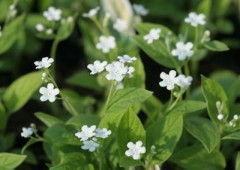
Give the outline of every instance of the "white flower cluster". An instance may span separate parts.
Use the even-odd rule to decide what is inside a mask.
[[[60,90],[58,88],[54,88],[54,85],[52,83],[48,83],[47,86],[48,87],[41,87],[39,90],[40,94],[42,94],[42,97],[41,95],[40,100],[43,102],[49,100],[50,102],[54,102],[56,100],[56,96],[60,93]],[[54,61],[54,59],[52,58],[45,57],[40,61],[35,61],[34,64],[36,65],[36,69],[48,69]],[[42,72],[42,80],[45,82],[49,81],[48,80],[48,74],[44,72],[43,74]]]
[[[26,127],[28,128],[24,127],[22,129],[21,136],[24,138],[30,138],[33,134],[35,130],[36,132],[36,128],[35,124],[31,123],[33,124],[30,124],[30,127]]]
[[[109,80],[113,80],[119,82],[121,82],[127,75],[130,79],[131,78],[134,71],[135,70],[133,66],[127,66],[127,63],[131,63],[135,61],[138,58],[134,57],[131,57],[127,55],[122,55],[124,56],[118,56],[118,61],[115,61],[109,64],[107,64],[107,61],[105,61],[101,62],[97,60],[92,64],[88,64],[87,68],[92,72],[89,73],[93,75],[95,74],[103,72],[105,70],[107,71],[106,78]]]
[[[151,44],[154,40],[158,40],[160,37],[161,29],[159,28],[152,28],[149,32],[148,34],[147,34],[143,37],[145,41],[146,40],[148,44]]]
[[[100,50],[102,50],[103,53],[108,53],[110,50],[115,48],[116,46],[115,37],[111,36],[101,36],[99,37],[99,41],[96,45],[96,48]]]
[[[193,50],[192,52],[193,44],[190,42],[189,42],[185,44],[182,42],[177,42],[176,45],[176,49],[173,49],[171,52],[172,55],[178,57],[178,60],[182,61],[189,57],[192,57],[193,55]]]
[[[172,70],[168,73],[170,74],[165,74],[167,73],[163,72],[160,74],[160,78],[163,80],[159,82],[159,85],[162,87],[166,87],[168,91],[169,90],[173,90],[175,86],[176,85],[182,88],[186,88],[190,86],[192,81],[193,80],[191,76],[187,76],[187,78],[185,75],[181,74],[180,75],[176,77],[177,74],[175,70]]]
[[[137,15],[144,16],[146,16],[149,12],[150,11],[143,6],[144,5],[138,4],[133,4],[133,9]]]
[[[184,21],[187,23],[191,24],[191,26],[196,27],[199,25],[205,25],[206,21],[205,20],[205,15],[203,14],[197,14],[193,12],[190,12],[187,18],[186,17]]]
[[[146,151],[146,149],[143,145],[142,147],[143,143],[142,141],[137,141],[135,145],[133,142],[128,142],[127,146],[128,148],[129,149],[125,151],[125,155],[128,157],[132,157],[135,160],[139,160],[141,158],[141,154],[144,154]]]
[[[47,10],[43,12],[43,15],[46,19],[47,20],[51,22],[58,22],[62,20],[63,24],[66,24],[65,19],[62,19],[62,10],[60,9],[58,9],[54,7],[50,6]],[[35,27],[38,32],[43,32],[44,30],[46,35],[50,35],[53,34],[54,30],[54,28],[49,27],[42,25],[44,24],[38,23]],[[70,17],[67,17],[66,21],[69,23],[73,22],[73,17],[69,16]]]
[[[101,128],[96,128],[95,124],[89,127],[86,125],[82,126],[82,127],[80,132],[75,133],[75,136],[80,139],[83,143],[83,146],[80,147],[84,150],[89,150],[90,152],[94,152],[100,145],[98,141],[99,139],[103,139],[108,138],[109,135],[111,135],[111,130],[109,130],[105,128],[99,129]]]

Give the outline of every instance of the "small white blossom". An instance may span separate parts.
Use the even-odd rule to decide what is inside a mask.
[[[31,127],[27,128],[23,127],[22,129],[21,136],[25,138],[29,138],[33,133],[33,129]]]
[[[114,62],[112,64],[108,64],[106,67],[106,71],[108,71],[108,75],[107,73],[106,77],[108,80],[122,81],[125,76],[128,72],[128,67],[126,66],[122,63],[118,61]]]
[[[233,116],[234,120],[238,120],[239,116],[238,115],[234,115],[234,118]]]
[[[137,60],[137,58],[135,57],[131,57],[127,55],[122,55],[124,56],[119,56],[117,57],[120,62],[125,63],[132,63],[132,62]]]
[[[99,41],[96,45],[96,48],[102,50],[104,54],[105,53],[107,53],[111,50],[109,49],[114,49],[116,46],[115,38],[112,36],[101,36],[99,37]]]
[[[54,88],[54,85],[52,83],[48,83],[47,85],[47,89],[46,87],[41,87],[39,90],[39,91],[42,95],[40,98],[41,101],[45,101],[49,100],[50,102],[54,102],[56,99],[56,97],[60,92],[58,88]]]
[[[131,66],[129,67],[128,68],[128,72],[127,73],[129,77],[129,78],[133,77],[133,73],[135,70],[135,68]]]
[[[97,128],[96,131],[96,135],[95,136],[99,138],[106,138],[111,134],[111,130],[109,130],[105,128],[101,129]]]
[[[9,10],[15,10],[16,7],[15,4],[11,4],[9,7]]]
[[[44,57],[44,59],[43,57],[41,61],[35,61],[34,64],[36,65],[36,69],[47,68],[49,68],[54,61],[54,59],[52,58]]]
[[[133,4],[133,8],[136,13],[136,14],[140,15],[145,16],[149,13],[149,10],[144,7],[143,5],[139,4]]]
[[[143,144],[142,141],[137,141],[135,145],[133,142],[129,142],[127,145],[128,149],[129,148],[125,153],[125,155],[129,157],[133,157],[134,160],[139,160],[141,156],[142,153],[143,155],[146,151],[146,148],[143,146],[141,145]]]
[[[51,7],[48,8],[48,10],[43,12],[43,16],[49,21],[59,21],[61,19],[61,15],[62,13],[61,9],[56,9],[56,8],[51,6]]]
[[[48,82],[48,77],[47,73],[43,72],[45,73],[42,73],[42,81],[47,82]]]
[[[80,138],[81,141],[85,141],[94,136],[95,136],[96,133],[94,131],[96,130],[96,126],[94,125],[90,127],[87,126],[87,125],[83,125],[81,129],[83,131],[75,133],[75,136],[79,138]]]
[[[229,126],[235,127],[236,125],[233,121],[229,121]]]
[[[69,23],[73,22],[73,17],[71,16],[70,15],[67,19],[68,24]]]
[[[175,80],[177,85],[181,87],[189,87],[191,84],[192,80],[193,80],[191,76],[185,77],[187,76],[180,74],[182,75],[177,76]]]
[[[193,44],[190,42],[189,42],[185,44],[182,42],[177,42],[176,47],[177,48],[171,51],[173,52],[171,52],[173,56],[177,56],[180,61],[182,61],[186,59],[187,57],[191,57],[193,55],[193,51],[191,49],[193,48]]]
[[[160,37],[161,29],[157,28],[154,28],[150,30],[149,33],[144,36],[144,40],[146,40],[148,44],[151,44],[154,40],[158,40]]]
[[[83,15],[82,16],[86,18],[90,18],[96,15],[100,9],[101,8],[97,7],[93,9],[92,9],[87,13],[83,13]]]
[[[113,26],[113,28],[117,31],[121,33],[125,31],[126,30],[128,26],[127,27],[127,22],[125,20],[121,19],[117,19]]]
[[[165,72],[163,72],[160,74],[160,78],[163,80],[160,82],[159,81],[159,85],[162,87],[167,87],[168,90],[170,90],[174,89],[174,87],[176,80],[176,71],[174,70],[172,70],[168,73],[170,74],[166,74]]]
[[[196,27],[199,25],[204,25],[206,23],[205,20],[205,16],[206,15],[202,14],[197,15],[196,13],[193,12],[189,13],[189,14],[187,18],[186,17],[184,21],[187,23],[191,24],[191,26]]]
[[[45,29],[44,25],[40,24],[37,24],[36,26],[36,30],[40,32],[41,32]]]
[[[98,146],[99,148],[99,144],[94,141],[90,140],[89,141],[88,140],[84,141],[83,142],[84,145],[80,147],[84,150],[89,150],[90,152],[94,152],[95,151]]]
[[[107,66],[107,61],[99,62],[101,61],[97,60],[92,64],[88,64],[87,67],[90,71],[91,69],[91,73],[89,74],[93,75],[97,73],[98,73],[102,72],[105,68],[106,64]]]
[[[50,35],[51,34],[53,33],[53,30],[50,28],[46,30],[46,34]]]
[[[218,120],[223,120],[224,116],[223,114],[218,114],[217,117]]]

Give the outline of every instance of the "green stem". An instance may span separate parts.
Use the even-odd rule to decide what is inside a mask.
[[[56,74],[55,76],[56,68],[56,57],[57,47],[59,43],[59,42],[56,38],[53,42],[51,49],[51,55],[50,53],[51,56],[50,57],[54,59],[54,62],[52,64],[52,71],[51,69],[52,73],[52,77],[54,77],[55,79]]]
[[[94,18],[91,18],[98,28],[103,34],[108,35],[108,31],[104,29],[97,19],[95,18],[97,17],[92,17]]]
[[[178,102],[182,97],[183,93],[184,95],[185,89],[181,89],[180,93],[179,94],[176,99],[169,108],[168,110],[167,108],[167,111],[171,111]]]
[[[196,52],[198,48],[198,27],[196,27],[195,30],[195,40],[194,51],[196,54]]]
[[[103,110],[101,114],[103,114],[101,115],[105,114],[105,112],[107,109],[110,99],[114,93],[113,94],[115,87],[115,81],[112,81],[112,83],[109,91],[105,105]]]

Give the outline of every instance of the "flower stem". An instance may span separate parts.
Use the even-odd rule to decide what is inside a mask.
[[[56,63],[55,65],[56,61],[56,57],[57,47],[59,43],[59,42],[56,38],[53,42],[51,49],[51,55],[50,53],[51,56],[50,57],[54,59],[54,62],[52,64],[52,71],[51,69],[52,73],[52,77],[55,78],[56,74],[55,76],[56,68]]]
[[[113,80],[109,91],[105,105],[103,110],[101,114],[101,115],[105,114],[106,111],[111,97],[112,97],[114,93],[113,94],[115,87],[115,83]]]

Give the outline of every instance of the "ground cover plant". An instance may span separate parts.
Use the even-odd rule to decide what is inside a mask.
[[[113,170],[117,169],[176,170],[240,170],[240,107],[239,103],[240,89],[239,67],[237,57],[240,47],[239,35],[240,3],[236,0],[203,0],[167,2],[163,0],[136,1],[120,0],[60,0],[56,1],[42,0],[1,0],[0,5],[0,107],[0,169],[7,170],[17,169],[22,170],[40,169],[61,170]]]

